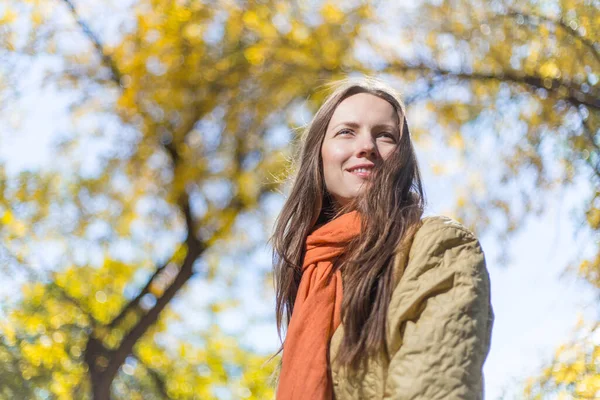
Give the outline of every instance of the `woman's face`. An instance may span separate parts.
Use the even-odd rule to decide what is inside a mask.
[[[328,125],[321,151],[326,189],[339,206],[343,206],[365,189],[363,184],[369,179],[373,166],[380,164],[389,156],[399,142],[398,116],[393,106],[384,99],[368,93],[359,93],[344,99],[336,108]]]

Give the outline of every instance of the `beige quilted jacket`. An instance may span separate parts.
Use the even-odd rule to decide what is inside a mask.
[[[476,237],[462,225],[452,219],[443,216],[423,217],[421,228],[415,234],[409,251],[399,252],[394,262],[394,273],[397,281],[388,312],[387,342],[391,358],[389,362],[382,354],[369,358],[366,371],[358,371],[362,378],[349,377],[344,369],[333,362],[331,369],[336,400],[373,399],[424,400],[484,399],[484,380],[482,368],[489,351],[494,316],[490,300],[490,284],[484,254]],[[330,359],[334,359],[343,335],[343,325],[340,325],[332,337],[330,349]]]

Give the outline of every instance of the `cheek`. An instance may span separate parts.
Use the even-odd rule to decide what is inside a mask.
[[[348,158],[347,154],[347,150],[342,146],[331,143],[325,143],[322,148],[321,154],[323,163],[323,167],[324,171],[331,171],[340,170],[344,162]]]
[[[378,149],[382,159],[385,160],[388,158],[395,149],[397,145],[393,144],[382,144],[384,145],[380,145]]]

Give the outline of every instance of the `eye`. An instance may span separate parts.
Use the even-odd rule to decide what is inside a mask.
[[[344,133],[354,133],[351,130],[347,129],[343,129],[336,134],[339,135],[340,135]]]
[[[396,140],[395,136],[392,133],[384,132],[379,135],[382,136],[390,138],[394,140]]]

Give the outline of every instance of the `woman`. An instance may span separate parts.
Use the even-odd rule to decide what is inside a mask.
[[[422,217],[425,203],[417,160],[406,121],[403,104],[393,89],[373,78],[346,79],[334,84],[335,89],[318,111],[303,135],[301,152],[291,192],[278,218],[273,236],[277,326],[280,336],[285,317],[287,328],[277,386],[277,399],[483,399],[483,365],[489,350],[493,320],[488,273],[483,252],[476,237],[461,224],[445,216]]]

